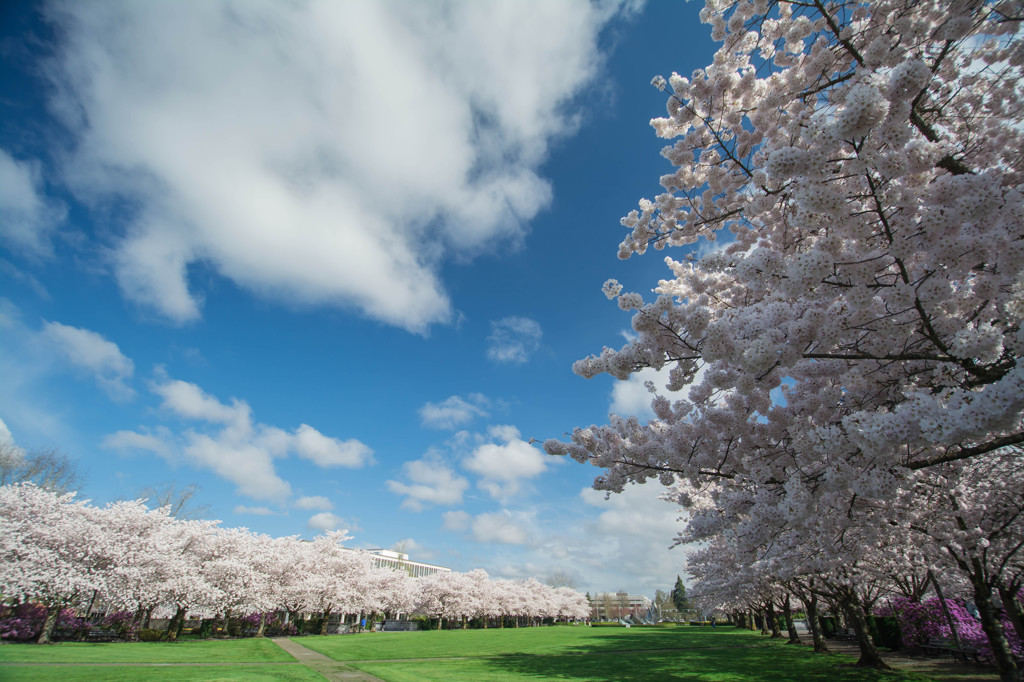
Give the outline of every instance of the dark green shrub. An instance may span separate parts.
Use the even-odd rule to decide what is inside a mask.
[[[868,625],[873,640],[876,646],[896,650],[901,648],[902,636],[898,619],[893,616],[868,616]]]
[[[300,634],[317,635],[320,633],[321,625],[324,619],[320,616],[315,616],[308,619],[309,620],[298,621],[297,626],[299,630]]]
[[[835,616],[820,616],[819,620],[821,624],[822,633],[824,637],[832,637],[836,632],[838,625],[837,620]]]
[[[203,619],[197,631],[197,636],[201,639],[207,639],[211,637],[217,622],[217,619]]]
[[[146,628],[137,630],[137,637],[140,642],[152,642],[161,641],[165,638],[167,633],[163,630],[151,629],[144,629]]]

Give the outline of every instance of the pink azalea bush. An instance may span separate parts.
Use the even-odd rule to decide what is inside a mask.
[[[890,603],[875,610],[876,615],[883,616],[893,615],[899,619],[903,646],[907,648],[914,648],[925,644],[932,638],[952,639],[952,635],[938,599],[934,598],[921,602],[915,602],[905,597],[893,598]],[[959,637],[965,647],[974,648],[980,651],[982,655],[991,656],[992,649],[978,619],[971,615],[961,600],[948,598],[947,604]],[[1004,631],[1013,651],[1019,655],[1024,649],[1010,622],[1004,615],[1002,619]]]
[[[46,617],[46,606],[34,603],[22,603],[6,606],[0,606],[0,639],[15,641],[28,641],[36,638],[41,631]],[[77,616],[69,609],[64,609],[59,616],[56,629],[60,631],[77,631],[88,628],[89,624]]]

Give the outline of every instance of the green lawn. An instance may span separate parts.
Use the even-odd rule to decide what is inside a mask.
[[[215,640],[143,643],[88,643],[68,642],[44,646],[32,644],[6,644],[0,647],[0,665],[6,662],[87,663],[243,663],[266,662],[294,662],[294,658],[271,641],[264,639],[247,639],[243,640]]]
[[[770,641],[756,633],[728,628],[683,628],[600,628],[568,627],[370,634],[353,637],[318,637],[296,640],[307,646],[389,682],[485,682],[493,680],[536,679],[588,681],[635,680],[679,680],[707,682],[747,681],[798,682],[876,681],[907,682],[927,678],[896,673],[888,674],[852,668],[854,659],[839,655],[816,656],[808,647],[796,647]],[[399,659],[436,659],[412,661]]]
[[[235,664],[197,667],[170,666],[166,667],[107,666],[53,667],[4,667],[0,677],[5,682],[41,682],[45,681],[76,682],[178,682],[185,680],[200,682],[323,682],[324,678],[309,668],[298,664],[285,665],[277,664],[251,666]]]
[[[919,676],[854,669],[852,658],[839,655],[816,655],[806,646],[788,646],[755,633],[729,628],[680,628],[608,628],[560,627],[395,633],[368,633],[356,635],[296,638],[295,642],[389,682],[485,682],[493,680],[569,680],[586,682],[682,680],[692,682],[762,681],[781,682],[906,682],[927,680]],[[303,681],[324,679],[304,665],[280,663],[295,659],[266,639],[164,643],[61,644],[50,646],[0,645],[0,676],[4,680],[114,681],[157,680]],[[10,663],[81,663],[67,666],[14,666]],[[83,665],[90,663],[126,665]]]
[[[606,651],[674,649],[698,646],[745,646],[767,644],[767,640],[732,628],[715,629],[682,627],[676,628],[590,628],[582,626],[558,626],[538,628],[508,628],[504,629],[371,633],[355,636],[302,637],[295,640],[305,646],[340,661],[379,659],[473,657],[523,653],[542,654],[590,653]]]

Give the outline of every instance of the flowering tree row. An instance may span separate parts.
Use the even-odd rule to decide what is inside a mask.
[[[150,509],[140,500],[112,503],[102,508],[31,484],[0,485],[0,598],[7,603],[37,602],[46,606],[48,615],[38,642],[49,642],[60,611],[70,606],[84,610],[99,596],[114,608],[135,611],[146,623],[157,609],[172,616],[167,633],[173,639],[187,614],[261,613],[257,634],[262,636],[268,612],[286,611],[294,618],[307,613],[320,614],[324,635],[331,614],[418,613],[447,620],[511,616],[520,617],[585,618],[590,610],[585,596],[570,588],[552,588],[535,581],[491,580],[484,571],[440,573],[413,579],[406,572],[377,566],[370,553],[343,548],[344,532],[327,533],[307,542],[295,537],[271,537],[239,528],[223,528],[216,521],[184,520],[171,516],[167,508]]]
[[[862,608],[876,574],[890,574],[913,585],[948,569],[968,586],[1003,679],[1014,679],[1015,665],[995,604],[998,591],[1008,612],[1019,611],[1022,468],[1019,447],[1024,441],[1024,90],[1023,2],[1013,0],[707,0],[701,17],[722,45],[707,68],[652,81],[668,94],[667,115],[651,122],[658,135],[673,142],[662,153],[675,169],[660,178],[665,191],[622,218],[628,233],[618,248],[620,257],[706,242],[706,255],[665,259],[669,270],[650,301],[609,279],[604,293],[632,314],[633,340],[575,363],[578,375],[623,378],[656,369],[666,388],[649,383],[655,420],[611,417],[609,425],[575,429],[569,442],[547,441],[546,450],[603,468],[594,487],[612,492],[656,478],[692,516],[681,539],[711,543],[690,570],[711,583],[732,575],[715,562],[731,562],[752,595],[785,584]],[[859,617],[863,664],[881,666]]]

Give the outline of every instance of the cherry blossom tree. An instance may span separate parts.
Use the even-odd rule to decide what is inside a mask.
[[[113,543],[98,519],[99,510],[75,498],[73,493],[61,494],[27,483],[0,486],[0,596],[21,601],[35,601],[46,606],[47,616],[37,642],[44,644],[50,641],[61,610],[96,592],[105,590]]]
[[[912,485],[912,472],[994,456],[1002,447],[1024,442],[1024,327],[1024,237],[1022,69],[1024,50],[1018,31],[1024,12],[1020,2],[881,0],[868,3],[770,0],[708,0],[701,16],[722,44],[711,65],[688,76],[655,77],[654,85],[669,91],[668,116],[651,121],[658,135],[675,142],[662,153],[677,169],[660,179],[665,191],[622,219],[629,233],[618,249],[620,257],[723,238],[724,246],[703,256],[666,259],[671,276],[659,282],[651,301],[609,279],[604,292],[632,315],[633,341],[578,362],[573,370],[587,378],[604,372],[622,380],[647,367],[668,372],[667,392],[651,386],[655,420],[647,424],[614,416],[606,426],[575,429],[570,442],[547,441],[546,450],[605,468],[594,487],[614,492],[649,479],[719,488],[715,501],[723,519],[742,514],[746,527],[775,528],[831,510],[832,533],[868,528],[876,506],[891,505],[899,490]]]

